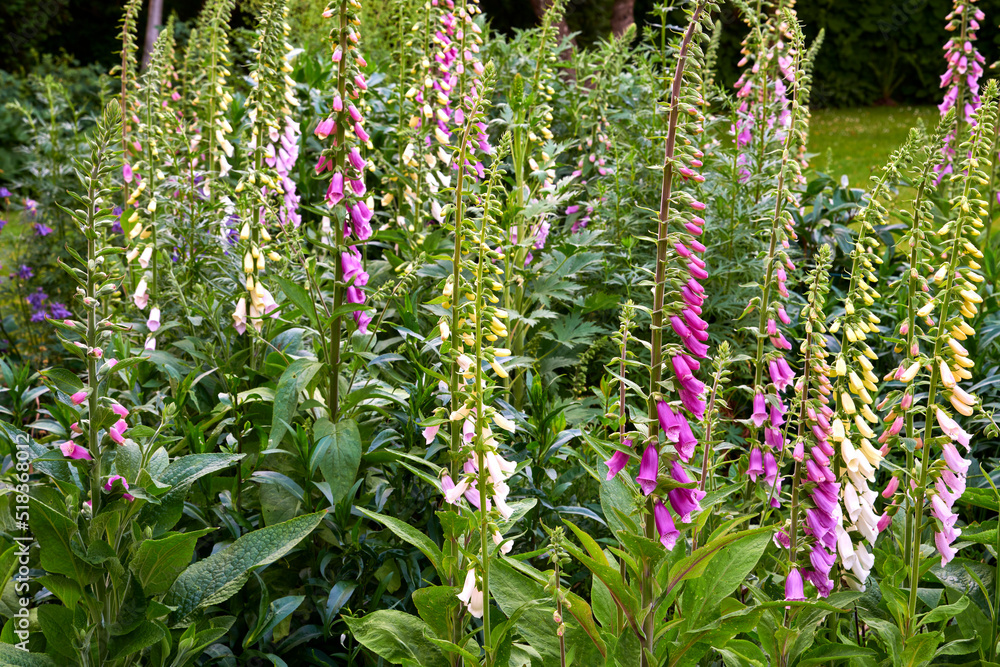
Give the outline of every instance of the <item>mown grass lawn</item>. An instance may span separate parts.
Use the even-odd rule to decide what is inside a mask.
[[[882,166],[893,150],[904,142],[910,129],[922,121],[928,129],[934,128],[939,118],[938,108],[932,106],[920,107],[901,106],[846,109],[822,109],[813,111],[810,127],[809,152],[815,154],[811,161],[813,167],[836,178],[846,174],[852,186],[867,187],[871,175]]]

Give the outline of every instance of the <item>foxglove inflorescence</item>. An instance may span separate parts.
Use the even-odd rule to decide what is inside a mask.
[[[705,296],[701,281],[708,276],[705,263],[700,256],[706,249],[699,239],[703,232],[705,204],[697,198],[697,184],[704,179],[696,170],[702,166],[698,138],[703,129],[704,118],[699,110],[700,66],[705,29],[711,27],[709,3],[697,2],[691,11],[688,26],[681,40],[671,94],[660,209],[657,227],[657,252],[652,319],[648,438],[636,479],[645,495],[651,496],[657,488],[660,468],[660,448],[657,423],[680,460],[671,460],[670,475],[676,484],[689,485],[692,481],[682,464],[691,462],[698,444],[690,423],[701,421],[705,415],[704,384],[693,375],[701,368],[699,360],[707,357],[707,323],[700,317]],[[677,486],[667,493],[669,503],[680,521],[687,524],[705,494],[701,489]],[[676,540],[675,525],[661,498],[654,496],[650,503],[655,523],[664,546],[671,550]],[[663,335],[667,320],[680,344],[664,345]],[[668,398],[670,391],[678,393],[681,406],[672,405]],[[668,284],[675,302],[667,305],[665,297]],[[664,371],[670,372],[669,382],[662,381]],[[695,66],[686,67],[689,57]]]
[[[947,67],[945,73],[941,76],[940,87],[947,89],[943,100],[938,107],[943,117],[950,110],[955,108],[954,125],[942,147],[942,161],[935,169],[941,176],[952,173],[963,125],[972,122],[974,112],[980,105],[979,80],[983,73],[984,58],[975,47],[977,32],[985,15],[975,4],[976,0],[954,0],[952,11],[947,16],[945,29],[953,35],[944,46]]]
[[[754,429],[763,429],[763,443],[756,437],[748,458],[747,474],[754,483],[762,475],[766,484],[766,496],[771,507],[780,507],[783,476],[777,463],[785,446],[786,407],[782,395],[795,381],[795,375],[784,355],[793,348],[778,325],[787,326],[791,321],[781,300],[789,297],[787,286],[788,272],[795,269],[789,255],[790,239],[796,239],[789,204],[795,201],[790,188],[801,172],[801,165],[792,153],[795,142],[804,130],[805,122],[801,112],[800,85],[809,78],[800,70],[802,41],[801,30],[792,13],[788,12],[778,19],[790,26],[793,40],[789,52],[795,57],[790,66],[792,90],[788,130],[784,137],[780,171],[773,196],[774,204],[768,249],[763,256],[765,271],[760,296],[754,296],[745,311],[760,309],[756,333],[755,374],[753,390],[753,409],[750,419]]]
[[[890,195],[890,188],[899,180],[901,166],[908,160],[913,149],[911,140],[892,155],[870,195],[866,206],[856,219],[859,231],[852,254],[851,283],[844,299],[844,314],[836,319],[830,328],[831,335],[842,331],[841,347],[834,364],[834,412],[829,436],[837,445],[841,462],[841,492],[846,526],[837,528],[838,552],[844,569],[854,574],[847,579],[852,587],[862,591],[875,558],[864,545],[865,540],[872,548],[881,529],[875,505],[879,493],[869,485],[876,482],[877,471],[888,449],[880,450],[872,442],[877,438],[873,428],[880,421],[871,408],[880,391],[873,363],[878,357],[867,341],[869,335],[878,335],[880,319],[870,309],[881,296],[876,288],[879,282],[877,271],[883,260],[879,254],[881,243],[875,228],[889,217],[884,202]]]
[[[369,142],[369,136],[364,127],[364,118],[358,106],[368,86],[363,69],[367,63],[358,48],[361,27],[360,16],[361,4],[356,0],[351,0],[327,7],[323,16],[334,23],[331,32],[332,59],[337,73],[337,85],[331,115],[317,126],[314,133],[322,139],[333,136],[333,145],[324,150],[316,167],[317,174],[332,172],[326,193],[326,202],[330,208],[339,245],[347,246],[339,252],[338,285],[347,284],[346,302],[361,305],[366,299],[363,289],[369,278],[363,267],[361,254],[353,240],[365,242],[373,235],[370,223],[373,214],[374,198],[366,195],[365,173],[368,163],[361,153],[361,148]],[[365,310],[356,310],[353,316],[359,331],[366,332],[372,316]]]
[[[901,364],[895,376],[907,385],[915,381],[922,367],[929,372],[920,468],[910,472],[919,478],[916,483],[912,591],[915,596],[919,570],[919,553],[924,504],[928,499],[935,524],[935,545],[941,557],[942,567],[955,557],[952,545],[961,534],[953,506],[964,491],[970,462],[962,457],[959,446],[969,449],[970,437],[952,415],[971,416],[978,401],[960,386],[960,381],[973,378],[970,369],[975,365],[962,342],[976,333],[967,320],[974,319],[983,300],[978,293],[978,284],[985,280],[978,272],[983,254],[976,245],[988,213],[979,189],[989,183],[985,167],[991,158],[991,141],[996,120],[998,87],[995,81],[989,81],[982,97],[982,104],[973,116],[970,137],[959,145],[962,154],[967,156],[960,171],[950,178],[963,182],[962,190],[954,195],[950,203],[955,216],[936,232],[946,251],[930,261],[938,267],[932,276],[938,290],[914,314],[929,327],[930,335],[917,337],[933,349],[929,354],[922,352],[908,368]],[[932,463],[929,454],[934,446],[940,447],[943,460]],[[939,403],[939,393],[943,393],[949,405]],[[935,438],[935,424],[942,435]]]
[[[273,147],[264,141],[277,141],[282,130],[278,119],[288,119],[295,101],[288,86],[288,78],[284,68],[286,55],[292,49],[286,40],[290,29],[286,21],[288,8],[283,0],[269,0],[262,10],[257,34],[256,57],[250,76],[253,87],[247,100],[250,134],[247,144],[249,165],[235,189],[236,194],[244,193],[239,202],[241,225],[239,235],[246,295],[239,298],[233,313],[234,327],[242,335],[248,322],[258,331],[262,330],[264,316],[276,317],[277,304],[262,280],[267,261],[279,262],[282,257],[273,249],[269,223],[276,218],[270,195],[284,192],[277,171],[268,165],[267,160],[273,156]]]

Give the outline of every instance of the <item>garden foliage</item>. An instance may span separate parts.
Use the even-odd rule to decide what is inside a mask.
[[[809,104],[823,37],[807,41],[793,3],[736,4],[747,27],[736,87],[720,84],[721,7],[712,0],[690,0],[678,25],[665,21],[582,50],[558,36],[565,1],[552,2],[539,26],[506,39],[491,33],[474,0],[406,1],[371,9],[357,0],[336,0],[317,16],[295,17],[285,0],[260,1],[252,35],[230,29],[234,0],[208,0],[190,33],[167,21],[145,70],[137,67],[137,0],[123,9],[120,61],[99,100],[81,100],[54,76],[34,82],[44,106],[17,103],[24,162],[3,188],[0,393],[0,618],[0,663],[22,665],[585,665],[855,665],[1000,664],[997,492],[998,242],[995,233],[998,85],[980,80],[970,23],[987,20],[968,2],[947,17],[962,35],[947,44],[941,121],[937,128],[915,128],[866,188],[852,188],[809,166]],[[321,50],[297,42],[299,21],[329,31]]]

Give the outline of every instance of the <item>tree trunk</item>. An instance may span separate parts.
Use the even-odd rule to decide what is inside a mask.
[[[163,0],[149,0],[143,55],[142,60],[142,68],[145,69],[149,62],[153,49],[154,44],[158,36],[159,27],[163,22]]]
[[[612,11],[611,23],[613,35],[617,38],[621,37],[630,26],[634,24],[634,8],[635,0],[615,0]]]

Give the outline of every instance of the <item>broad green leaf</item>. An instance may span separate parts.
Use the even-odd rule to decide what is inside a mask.
[[[759,534],[766,534],[770,536],[772,529],[768,527],[763,527],[737,533],[725,534],[712,540],[675,564],[667,571],[665,567],[661,569],[658,576],[665,588],[664,595],[665,599],[671,600],[681,582],[687,579],[701,576],[713,558],[724,548],[736,541]]]
[[[200,530],[182,533],[171,533],[159,539],[147,539],[142,541],[128,566],[138,579],[146,594],[153,596],[166,592],[177,577],[191,562],[197,540],[204,535],[216,529],[208,528]]]
[[[421,531],[400,520],[373,512],[361,507],[355,508],[367,517],[384,525],[398,537],[420,550],[431,561],[442,580],[444,579],[443,562],[443,554],[436,544]]]
[[[978,636],[974,636],[949,642],[940,646],[937,650],[936,656],[947,655],[967,655],[977,651],[980,647],[982,643],[982,637]]]
[[[97,570],[78,557],[72,548],[72,541],[78,534],[77,524],[64,515],[37,499],[31,498],[29,502],[31,530],[40,547],[39,551],[42,568],[51,573],[62,574],[80,583],[87,584],[96,576]]]
[[[726,667],[769,667],[769,661],[761,649],[755,643],[745,640],[733,640],[726,643],[725,648],[716,648]]]
[[[79,584],[66,576],[50,574],[37,578],[38,583],[42,585],[50,591],[69,609],[73,610],[78,602],[84,595],[83,590]]]
[[[144,649],[161,641],[165,635],[160,625],[151,621],[143,621],[140,625],[127,634],[111,638],[108,649],[110,660],[120,659],[140,652]]]
[[[34,653],[30,653],[21,650],[10,644],[4,643],[0,643],[0,663],[6,667],[57,667],[57,663],[52,660],[48,655]]]
[[[602,510],[608,525],[614,533],[621,530],[626,530],[637,534],[640,518],[634,514],[634,496],[632,491],[619,475],[609,481],[602,481],[600,488],[600,499]]]
[[[962,527],[962,541],[966,541],[994,546],[997,540],[998,524],[997,520],[994,520],[978,524]]]
[[[559,667],[559,647],[556,632],[557,627],[553,619],[554,603],[548,603],[552,595],[544,591],[544,584],[533,580],[513,568],[507,559],[492,561],[490,571],[490,591],[495,601],[505,615],[511,616],[524,607],[515,624],[519,633],[542,657],[541,665],[545,667]],[[566,651],[573,654],[570,664],[584,666],[604,664],[603,652],[607,650],[601,641],[600,646],[578,622],[575,615],[564,613]],[[544,605],[531,604],[540,600],[546,601]]]
[[[268,442],[268,448],[274,448],[278,446],[292,422],[297,411],[299,392],[304,391],[308,386],[316,374],[322,367],[322,363],[309,359],[296,359],[285,369],[278,381],[273,404],[272,422]]]
[[[293,303],[307,316],[315,328],[318,324],[318,321],[314,305],[309,293],[304,287],[285,278],[279,276],[274,278],[287,298]]]
[[[603,582],[618,606],[624,613],[628,623],[632,626],[633,630],[638,632],[639,628],[637,621],[637,601],[634,593],[622,580],[620,571],[604,562],[599,562],[585,554],[573,544],[567,542],[565,548],[568,552]]]
[[[288,488],[277,483],[268,482],[259,484],[261,511],[265,525],[274,525],[293,518],[298,513],[302,503]],[[255,481],[262,480],[258,471],[251,479]]]
[[[686,621],[685,625],[686,629],[696,628],[721,615],[719,611],[719,606],[723,598],[728,597],[745,579],[756,566],[771,539],[771,531],[763,531],[740,538],[731,542],[727,548],[719,551],[710,561],[700,577],[688,581],[681,599],[681,612]]]
[[[169,624],[173,627],[188,625],[191,616],[197,609],[224,601],[239,591],[253,570],[276,561],[290,551],[319,525],[326,513],[321,511],[245,534],[228,547],[190,566],[179,575],[164,597],[163,604],[178,607],[169,617]]]
[[[39,373],[45,378],[56,388],[67,395],[71,395],[83,389],[84,384],[77,375],[65,369],[59,368],[55,368],[42,371]]]
[[[350,599],[357,587],[357,583],[352,581],[338,581],[331,589],[328,597],[325,612],[328,623],[337,614]]]
[[[902,654],[903,650],[903,638],[901,632],[896,626],[894,622],[882,619],[859,610],[859,617],[868,625],[872,628],[880,639],[885,645],[890,656],[894,656],[894,664],[899,664],[898,660]]]
[[[334,504],[340,502],[348,493],[355,483],[360,465],[362,453],[361,437],[356,422],[350,418],[334,424],[324,418],[315,423],[314,434],[317,440],[309,465],[313,471],[318,466],[330,488]]]
[[[421,618],[395,610],[380,610],[362,617],[345,617],[345,621],[356,640],[370,650],[392,664],[410,664],[425,667],[450,667],[450,662],[439,648],[424,635],[433,636],[433,631]]]
[[[841,644],[828,644],[815,647],[804,653],[798,663],[798,667],[823,667],[836,664],[856,658],[876,658],[876,653],[872,649]]]
[[[460,603],[456,596],[459,591],[457,587],[443,586],[431,586],[418,589],[412,593],[413,604],[417,609],[419,615],[434,631],[435,635],[439,637],[448,637],[447,629],[449,616]]]
[[[12,451],[19,447],[26,447],[34,469],[48,476],[57,482],[66,485],[71,485],[81,490],[85,489],[85,484],[77,467],[69,463],[59,452],[36,442],[28,433],[0,419],[0,443],[6,444]],[[53,451],[59,454],[58,458],[46,459],[53,456]]]
[[[76,657],[76,652],[73,648],[74,637],[73,623],[74,615],[72,611],[60,605],[47,604],[37,607],[37,619],[46,640],[47,651],[56,653],[61,656],[71,659]]]
[[[968,607],[970,601],[967,596],[963,596],[955,603],[936,607],[930,611],[922,618],[918,620],[917,627],[934,623],[945,621],[949,621]]]
[[[932,632],[928,633],[920,633],[910,637],[905,641],[899,664],[903,667],[922,667],[932,663],[938,647],[943,639],[943,634],[939,632]]]
[[[19,555],[16,552],[18,547],[12,546],[0,554],[0,591],[4,588],[12,576],[17,567]]]
[[[974,506],[990,510],[994,512],[1000,511],[996,494],[990,489],[985,489],[974,487],[967,487],[957,502],[969,504]]]
[[[571,591],[564,591],[565,595],[564,611],[568,612],[580,626],[581,630],[588,635],[603,656],[608,652],[594,620],[594,614],[589,604],[582,598]],[[548,584],[548,575],[515,558],[504,557],[503,561],[515,570],[543,587]],[[612,599],[611,606],[613,610],[617,608]]]
[[[241,460],[244,455],[239,454],[207,453],[183,456],[170,463],[159,477],[159,481],[172,487],[168,492],[161,496],[159,505],[148,504],[140,510],[138,521],[140,525],[150,525],[154,527],[154,535],[161,535],[172,528],[181,518],[183,511],[183,503],[186,498],[190,484],[202,477],[232,466]]]
[[[253,631],[244,638],[243,647],[247,648],[265,636],[300,607],[306,596],[286,596],[273,601],[269,605],[267,614],[264,619],[259,620]]]

